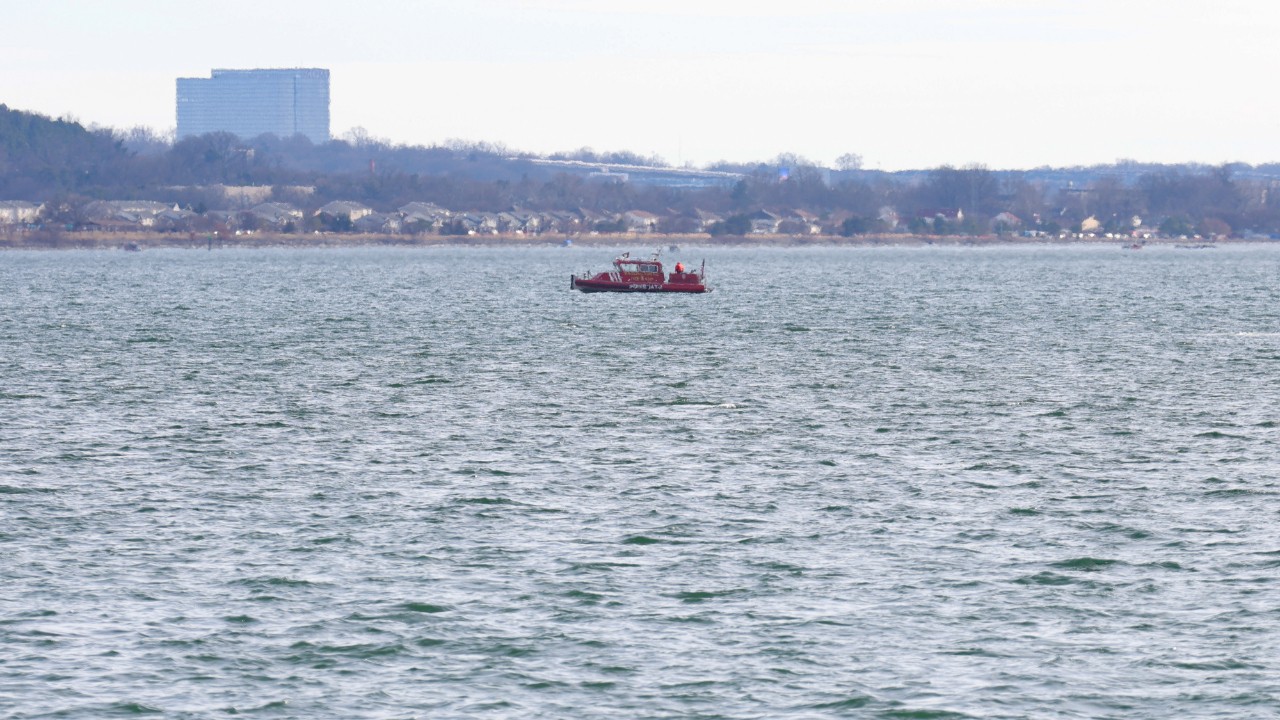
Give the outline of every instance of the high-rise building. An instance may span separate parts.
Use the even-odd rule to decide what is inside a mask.
[[[177,139],[224,130],[246,139],[266,133],[288,138],[300,133],[316,144],[330,140],[329,119],[329,70],[316,68],[289,69],[213,69],[209,78],[177,78],[176,106],[177,110]]]

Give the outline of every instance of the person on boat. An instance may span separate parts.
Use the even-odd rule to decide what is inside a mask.
[[[676,262],[674,269],[676,273],[681,274],[685,272],[682,262]]]

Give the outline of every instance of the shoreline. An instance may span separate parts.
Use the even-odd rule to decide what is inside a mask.
[[[220,237],[207,234],[135,232],[68,231],[59,233],[21,232],[0,233],[0,250],[119,250],[180,249],[196,250],[289,248],[302,249],[329,249],[379,247],[451,248],[468,247],[642,247],[656,245],[662,247],[687,245],[705,247],[915,247],[1109,246],[1127,248],[1132,246],[1173,247],[1200,249],[1227,246],[1280,244],[1278,240],[1256,239],[1228,239],[1216,240],[1173,238],[1155,238],[1136,241],[1126,238],[1082,238],[998,236],[941,236],[898,234],[865,235],[848,237],[837,235],[773,235],[713,236],[705,234],[674,235],[627,233],[592,235],[555,235],[417,236],[370,234],[324,234],[316,235],[273,233]]]

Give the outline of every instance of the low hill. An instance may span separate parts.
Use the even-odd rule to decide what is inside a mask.
[[[132,156],[109,131],[90,131],[77,122],[14,110],[0,103],[0,198],[9,199],[41,200],[55,193],[78,192],[101,184],[105,181],[113,183],[130,169]]]

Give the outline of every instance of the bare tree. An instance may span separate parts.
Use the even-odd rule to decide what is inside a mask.
[[[863,159],[861,155],[856,153],[846,153],[838,157],[835,160],[836,169],[844,171],[858,170],[862,168],[863,163]]]

